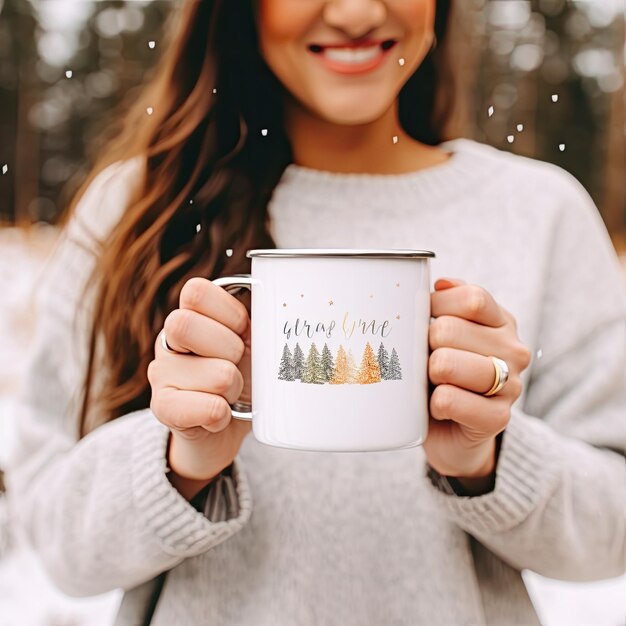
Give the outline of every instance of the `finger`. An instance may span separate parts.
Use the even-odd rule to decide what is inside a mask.
[[[216,320],[189,309],[176,309],[167,316],[164,322],[167,342],[171,349],[181,352],[191,352],[195,355],[225,359],[237,364],[241,359],[245,349],[245,344],[242,338],[235,332]]]
[[[487,356],[491,355],[504,359],[510,366],[513,362],[521,369],[525,369],[530,354],[528,348],[516,338],[511,339],[510,330],[507,326],[495,328],[476,323],[456,316],[442,315],[431,322],[429,329],[429,345],[432,351],[442,347],[450,347]],[[507,346],[504,353],[503,346]]]
[[[231,404],[238,400],[241,395],[244,385],[244,380],[241,372],[233,362],[224,359],[201,357],[193,355],[175,355],[167,354],[162,358],[156,359],[150,363],[148,370],[148,377],[153,387],[159,387],[159,381],[167,380],[166,387],[172,387],[182,390],[199,391],[221,395]]]
[[[182,287],[179,299],[179,305],[181,309],[187,309],[195,311],[215,320],[229,328],[238,335],[242,335],[246,332],[249,322],[249,316],[248,311],[242,302],[229,293],[223,288],[206,279],[199,277],[194,277],[187,281]]]
[[[436,318],[442,315],[453,315],[488,326],[495,327],[503,326],[508,321],[499,306],[489,292],[477,285],[461,285],[442,290],[431,293],[431,316]]]
[[[438,290],[446,289],[457,286],[467,284],[466,282],[460,279],[452,278],[442,278],[437,279],[434,285],[435,289]]]
[[[226,399],[219,395],[196,391],[181,390],[172,387],[162,389],[152,397],[151,408],[158,420],[173,430],[182,431],[199,427],[212,432],[218,432],[226,428],[232,417],[232,411]]]
[[[499,433],[506,427],[510,418],[510,404],[508,400],[495,397],[487,398],[467,390],[448,384],[441,384],[436,387],[431,395],[429,406],[431,418],[438,420],[452,420],[461,425],[472,435],[489,436]]]
[[[477,393],[483,394],[491,389],[495,380],[495,370],[492,360],[485,356],[472,352],[445,347],[436,349],[429,357],[428,366],[428,374],[431,382],[436,385],[449,384]]]

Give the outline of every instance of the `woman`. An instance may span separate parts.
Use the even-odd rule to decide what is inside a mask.
[[[254,2],[181,2],[180,18],[159,71],[128,119],[127,128],[80,193],[41,297],[41,321],[20,403],[21,448],[8,479],[14,511],[55,582],[69,594],[84,595],[125,588],[118,624],[538,624],[519,571],[524,568],[568,580],[589,580],[622,574],[626,533],[623,517],[626,301],[616,257],[595,206],[578,183],[560,169],[461,139],[443,141],[454,97],[446,55],[449,3],[432,0],[260,0]],[[246,249],[276,246],[418,248],[435,249],[429,360],[431,430],[424,447],[384,453],[306,453],[258,444],[246,423],[231,419],[229,404],[249,400],[250,335],[247,305],[210,282],[217,276],[247,271]],[[502,360],[510,370],[507,382],[495,391],[492,355]],[[89,331],[89,350],[74,352]],[[76,310],[79,334],[69,332]]]

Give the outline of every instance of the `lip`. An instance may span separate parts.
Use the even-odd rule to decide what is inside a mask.
[[[312,44],[307,47],[307,50],[328,69],[336,73],[345,74],[359,74],[372,71],[380,66],[386,59],[389,53],[399,42],[395,39],[382,39],[378,40],[362,40],[357,42],[353,42],[336,44]],[[382,49],[378,57],[358,64],[349,64],[329,59],[323,54],[323,50],[329,48],[356,48],[371,47],[375,45],[380,46]],[[388,42],[393,42],[388,47],[382,48],[382,44]],[[319,49],[317,51],[311,48]]]
[[[309,45],[313,46],[317,46],[324,49],[329,48],[351,48],[370,47],[374,45],[382,45],[386,41],[398,41],[392,38],[388,38],[384,39],[380,39],[376,40],[371,39],[367,39],[355,41],[337,43],[327,44],[321,44],[315,43]]]

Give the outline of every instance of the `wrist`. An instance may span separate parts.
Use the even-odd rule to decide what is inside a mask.
[[[210,446],[203,445],[198,439],[189,439],[171,430],[169,437],[166,452],[166,462],[168,474],[172,473],[187,480],[205,484],[215,478],[221,471],[232,463],[231,455],[224,454],[222,450],[212,450]]]
[[[177,442],[180,443],[179,439],[170,432],[166,452],[166,475],[169,482],[186,500],[190,501],[204,489],[208,485],[215,480],[230,463],[218,469],[213,466],[211,470],[206,470],[198,476],[193,474],[193,471],[202,472],[202,468],[197,467],[191,470],[193,475],[185,475],[189,473],[189,468],[180,469],[177,463],[172,461],[172,449],[177,446]]]
[[[493,491],[495,487],[497,462],[501,445],[502,433],[499,433],[496,437],[490,441],[489,452],[484,462],[473,472],[459,476],[448,476],[447,479],[455,491],[459,495],[475,496],[485,494]]]

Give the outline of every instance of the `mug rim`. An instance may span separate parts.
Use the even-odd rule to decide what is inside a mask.
[[[285,257],[289,258],[298,257],[340,257],[363,258],[433,258],[437,255],[432,251],[424,250],[398,249],[368,249],[346,248],[275,248],[273,249],[253,249],[246,252],[247,258],[258,257]]]

